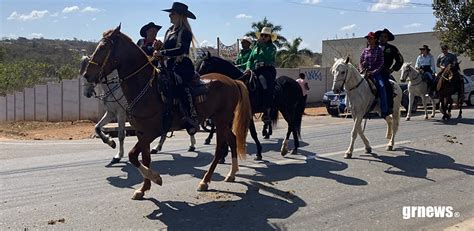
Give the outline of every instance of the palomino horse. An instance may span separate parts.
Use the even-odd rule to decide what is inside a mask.
[[[423,81],[422,74],[417,71],[412,65],[411,63],[403,63],[401,70],[401,76],[400,81],[404,82],[408,80],[409,104],[408,108],[411,109],[414,102],[415,96],[421,97],[425,112],[425,120],[429,119],[428,118],[427,105],[428,98],[431,102],[432,108],[432,112],[431,117],[432,119],[435,115],[436,106],[432,97],[426,95],[429,93],[428,83],[425,81]],[[407,110],[406,120],[409,121],[411,116],[411,110]]]
[[[147,190],[151,189],[151,181],[162,186],[162,179],[159,173],[150,169],[151,158],[150,153],[150,143],[159,136],[165,135],[163,120],[165,105],[160,89],[164,88],[162,80],[168,77],[164,71],[157,70],[151,63],[144,52],[127,36],[120,32],[120,25],[116,29],[105,32],[82,75],[90,83],[99,83],[110,73],[116,69],[118,73],[122,90],[128,102],[128,113],[137,135],[138,141],[128,154],[130,162],[137,168],[144,178],[144,184],[134,192],[132,199],[141,199]],[[235,181],[235,174],[238,170],[238,156],[242,158],[246,157],[246,136],[251,116],[250,102],[247,89],[243,83],[231,79],[221,74],[211,74],[202,76],[203,80],[208,81],[207,102],[195,104],[200,122],[212,115],[215,119],[217,134],[217,142],[214,159],[209,169],[199,184],[198,190],[207,190],[213,173],[220,157],[222,148],[226,143],[230,146],[232,157],[232,166],[224,181]],[[175,107],[172,126],[172,130],[182,129],[181,114]],[[137,160],[140,153],[142,154],[142,161]]]
[[[354,125],[352,131],[352,135],[349,147],[345,154],[345,158],[351,158],[353,151],[355,139],[356,139],[358,134],[363,141],[367,153],[371,153],[372,149],[367,138],[365,136],[362,128],[361,123],[366,114],[368,113],[376,98],[372,92],[368,82],[362,77],[357,69],[349,62],[349,58],[343,59],[335,59],[335,62],[331,69],[334,79],[332,90],[336,93],[341,92],[344,88],[347,94],[348,99],[351,104],[351,113],[354,120]],[[393,114],[385,118],[387,125],[387,129],[386,138],[390,140],[387,146],[387,150],[393,150],[395,136],[399,126],[400,114],[400,109],[402,93],[401,88],[394,81],[390,80],[396,95],[394,98],[393,109]],[[380,113],[380,107],[377,105],[374,109],[375,111]]]
[[[437,90],[439,95],[441,105],[440,110],[443,115],[442,120],[449,120],[451,117],[451,111],[453,102],[452,98],[451,98],[453,94],[458,93],[457,101],[457,105],[459,110],[458,118],[462,118],[462,107],[464,96],[464,81],[461,74],[459,72],[459,63],[453,63],[455,64],[450,64],[436,76],[439,78],[437,86]]]
[[[293,134],[294,142],[294,149],[292,150],[292,154],[297,154],[297,150],[299,147],[299,138],[301,127],[301,123],[305,105],[302,103],[302,92],[298,83],[292,78],[285,76],[281,76],[276,79],[275,92],[275,98],[273,104],[274,108],[272,108],[270,116],[274,124],[278,119],[278,111],[280,111],[288,124],[287,134],[286,135],[281,148],[281,155],[284,156],[289,152],[288,145],[290,135]],[[265,110],[262,108],[258,109],[258,96],[256,91],[256,86],[251,86],[256,83],[249,83],[249,81],[243,73],[230,62],[219,57],[213,57],[208,53],[206,57],[203,58],[201,63],[198,67],[198,72],[201,74],[212,73],[220,73],[230,77],[233,79],[239,79],[247,83],[250,93],[250,98],[252,106],[252,113],[259,113]],[[262,147],[259,141],[253,120],[250,123],[250,133],[257,146],[257,159],[261,158]]]
[[[103,142],[107,144],[114,149],[116,148],[116,144],[114,140],[109,138],[111,137],[104,134],[102,128],[116,118],[118,126],[119,151],[112,159],[110,163],[111,164],[119,163],[124,154],[124,141],[126,134],[125,124],[127,119],[127,114],[126,109],[128,106],[120,86],[118,79],[108,77],[112,75],[112,73],[103,80],[100,85],[104,92],[104,94],[99,96],[96,95],[95,84],[91,83],[84,83],[83,95],[89,98],[94,96],[103,102],[105,112],[102,118],[95,126],[95,133],[101,138]],[[156,153],[161,150],[166,139],[166,135],[162,135],[157,145],[152,149],[151,153]],[[81,59],[81,67],[80,74],[84,71],[90,59],[89,57],[85,56]],[[190,135],[191,144],[188,151],[194,151],[196,142],[194,135]]]

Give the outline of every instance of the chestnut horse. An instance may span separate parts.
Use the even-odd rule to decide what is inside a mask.
[[[131,122],[136,131],[138,141],[129,152],[129,160],[137,168],[144,178],[143,186],[134,192],[132,199],[141,199],[147,190],[151,189],[151,180],[161,186],[162,180],[160,174],[150,169],[150,143],[159,136],[165,134],[164,127],[162,123],[165,106],[160,90],[161,80],[167,77],[165,72],[155,68],[148,59],[145,53],[127,36],[120,32],[120,24],[117,28],[105,32],[82,75],[88,82],[97,84],[111,72],[116,69],[118,73],[122,90],[129,105],[127,109]],[[244,84],[220,74],[208,74],[200,78],[208,82],[207,102],[196,104],[199,120],[202,121],[212,115],[216,124],[217,134],[217,142],[214,158],[210,167],[199,184],[198,190],[207,190],[213,173],[220,157],[224,145],[228,144],[231,148],[232,162],[231,170],[224,181],[231,182],[235,180],[235,174],[238,170],[238,156],[243,159],[246,155],[246,136],[251,116],[251,110],[248,92]],[[171,130],[178,130],[183,128],[180,111],[175,108],[173,122]],[[137,160],[140,153],[142,154],[142,161]]]
[[[440,110],[443,115],[442,120],[449,120],[451,117],[451,111],[453,102],[452,95],[458,93],[457,101],[457,105],[459,110],[458,118],[462,118],[462,107],[464,96],[464,81],[462,76],[459,72],[459,63],[453,63],[455,64],[450,64],[445,68],[437,75],[439,79],[438,81],[436,90],[438,91],[440,102]]]

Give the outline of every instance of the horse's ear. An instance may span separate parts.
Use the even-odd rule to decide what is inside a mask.
[[[114,32],[120,32],[121,26],[121,22],[114,30]]]
[[[348,64],[350,60],[350,58],[348,55],[345,60],[345,64]]]
[[[334,62],[337,62],[338,59],[336,58],[334,58]]]

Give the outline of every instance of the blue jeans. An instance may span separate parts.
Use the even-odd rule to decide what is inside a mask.
[[[383,79],[383,75],[379,73],[380,74],[375,74],[374,77],[376,87],[379,94],[381,111],[382,116],[387,115],[388,111],[387,96]]]
[[[423,74],[425,78],[430,84],[433,83],[433,77],[432,73],[428,72],[424,72]]]

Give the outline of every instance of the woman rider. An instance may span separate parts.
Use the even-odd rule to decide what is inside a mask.
[[[194,43],[194,37],[189,23],[187,18],[196,19],[195,15],[188,10],[188,6],[179,2],[174,2],[171,9],[163,10],[169,13],[170,20],[172,25],[166,32],[163,44],[163,49],[159,51],[154,51],[154,57],[158,59],[165,58],[167,69],[170,73],[174,73],[174,77],[177,85],[181,101],[181,105],[185,115],[182,119],[185,123],[185,127],[190,135],[194,134],[199,130],[196,111],[193,102],[192,96],[190,92],[190,83],[195,74],[194,66],[190,58],[188,57],[191,43]]]
[[[276,46],[272,43],[277,39],[277,35],[273,33],[271,27],[263,27],[261,31],[256,33],[257,39],[258,39],[257,44],[253,47],[246,65],[246,69],[245,73],[249,74],[252,70],[258,78],[262,84],[264,90],[262,99],[262,108],[268,110],[272,105],[276,74],[275,64],[276,52]],[[263,80],[261,76],[263,76]]]
[[[420,50],[420,54],[417,58],[415,66],[416,70],[423,74],[424,79],[428,82],[429,90],[429,95],[433,95],[434,86],[433,85],[434,81],[434,77],[433,76],[436,70],[435,69],[435,64],[434,57],[431,55],[429,46],[428,45],[424,45],[418,50]]]
[[[239,53],[235,62],[237,68],[242,69],[240,70],[245,71],[247,63],[248,60],[251,52],[252,51],[250,47],[253,41],[251,40],[253,39],[247,36],[246,36],[241,39],[241,44],[242,48]]]
[[[384,61],[384,56],[383,52],[381,48],[377,43],[377,38],[374,32],[369,32],[365,38],[367,39],[368,47],[363,49],[362,53],[360,57],[360,68],[361,72],[366,72],[366,77],[370,77],[374,80],[380,100],[381,117],[384,118],[389,115],[389,111],[387,103],[387,96],[384,84],[383,76],[382,72]]]
[[[142,27],[140,30],[140,34],[142,38],[138,40],[137,44],[149,57],[153,56],[153,51],[157,48],[156,45],[158,41],[156,38],[158,32],[162,27],[153,23],[154,22],[150,22]],[[155,59],[152,63],[156,66],[158,65],[158,61],[156,60]]]

